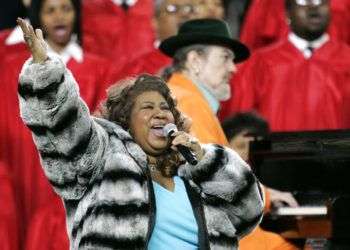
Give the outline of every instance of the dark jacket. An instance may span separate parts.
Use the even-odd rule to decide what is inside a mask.
[[[40,154],[45,173],[56,191],[62,198],[66,207],[68,230],[72,249],[145,249],[152,232],[156,212],[153,188],[148,168],[146,155],[127,132],[117,125],[104,119],[92,118],[86,105],[79,97],[79,91],[73,77],[60,60],[53,58],[42,64],[33,64],[30,60],[26,62],[20,76],[19,96],[22,118],[32,131],[35,142]],[[252,230],[260,221],[263,208],[262,195],[255,177],[242,159],[232,150],[215,145],[203,145],[205,152],[203,159],[195,167],[187,164],[180,166],[178,173],[184,180],[199,228],[199,242],[201,249],[237,249],[237,238]]]

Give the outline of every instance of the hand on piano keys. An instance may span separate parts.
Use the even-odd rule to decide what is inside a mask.
[[[331,237],[332,226],[327,206],[301,206],[297,207],[281,207],[273,209],[270,214],[266,215],[263,221],[261,226],[266,230],[273,231],[279,233],[282,237],[290,239],[318,238],[327,238]]]
[[[299,207],[299,205],[292,193],[288,192],[283,192],[275,189],[264,187],[267,188],[267,192],[269,193],[270,198],[271,206],[273,209],[281,207]]]

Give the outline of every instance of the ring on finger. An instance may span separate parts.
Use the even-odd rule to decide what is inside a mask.
[[[197,142],[197,140],[193,138],[190,138],[189,141],[190,144],[196,144]]]

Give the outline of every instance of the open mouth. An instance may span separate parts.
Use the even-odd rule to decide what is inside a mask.
[[[164,133],[163,129],[165,125],[161,124],[162,125],[158,124],[160,125],[153,125],[150,130],[152,134],[153,134],[158,137],[166,137]]]
[[[68,34],[68,30],[67,26],[63,25],[58,25],[54,27],[54,32],[55,36],[59,37],[63,37],[67,35]]]
[[[313,20],[317,21],[322,20],[322,15],[321,15],[317,12],[310,12],[308,15],[308,19],[311,20]]]

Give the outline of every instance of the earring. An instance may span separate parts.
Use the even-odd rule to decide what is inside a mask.
[[[198,75],[199,74],[199,70],[196,66],[196,68],[194,68],[195,75]]]

